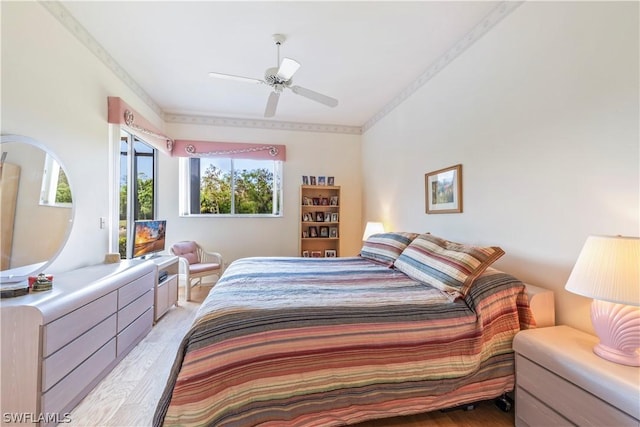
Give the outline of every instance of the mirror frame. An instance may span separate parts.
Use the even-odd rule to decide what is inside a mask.
[[[0,270],[0,282],[5,283],[12,283],[21,282],[27,280],[29,276],[33,276],[45,271],[58,257],[68,242],[75,220],[76,203],[74,198],[74,202],[71,205],[71,210],[69,222],[67,228],[58,248],[47,261],[32,270],[27,269],[32,264],[25,266],[15,267],[8,270]],[[28,144],[40,149],[54,159],[67,175],[72,196],[74,194],[74,190],[72,181],[69,177],[68,172],[64,164],[54,152],[38,140],[23,135],[11,134],[2,134],[0,137],[0,149],[4,143],[21,143]],[[8,274],[5,272],[11,272],[16,274]]]

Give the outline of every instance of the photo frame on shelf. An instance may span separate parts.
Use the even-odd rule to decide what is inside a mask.
[[[328,206],[329,204],[329,199],[325,197],[322,197],[320,201],[320,205],[324,206]]]
[[[329,237],[332,238],[338,238],[338,228],[336,227],[330,227],[329,230]]]
[[[311,253],[311,257],[314,258],[321,258],[322,256],[322,252],[320,251],[312,251]]]
[[[427,214],[458,213],[462,213],[462,164],[452,166],[425,174],[425,206]]]
[[[324,213],[322,212],[316,212],[315,215],[315,221],[318,222],[324,222]]]
[[[329,211],[330,212],[325,212],[324,215],[324,221],[327,222],[331,222],[331,214],[333,214]]]
[[[313,203],[313,205],[316,206],[320,205],[320,198],[316,197],[314,197],[313,199],[312,197]]]
[[[303,231],[302,234],[302,238],[308,238],[309,236],[308,231]]]
[[[313,226],[309,227],[309,237],[312,238],[318,237],[318,232],[317,228],[318,227]]]
[[[330,199],[330,203],[328,203],[332,206],[338,206],[338,200],[339,202],[338,196],[331,196]]]
[[[309,177],[310,185],[316,185],[316,178],[315,176],[311,176]]]
[[[331,222],[339,222],[339,214],[336,212],[332,212],[331,215]]]
[[[310,258],[310,252],[307,250],[303,250],[302,253],[302,257],[308,258],[309,256]]]
[[[338,255],[337,254],[336,250],[327,249],[326,251],[325,249],[325,257],[328,258],[334,258]]]
[[[329,176],[327,179],[327,185],[329,186],[333,186],[335,185],[335,181],[333,176]]]
[[[321,226],[320,228],[319,226],[319,237],[324,238],[328,238],[329,236],[329,227],[325,226]]]
[[[302,181],[303,185],[309,185],[309,177],[305,175],[302,176]]]
[[[309,206],[313,205],[313,201],[312,198],[305,196],[303,198],[303,205],[308,206]]]
[[[326,186],[326,177],[324,176],[319,176],[318,179],[318,185],[322,186]]]

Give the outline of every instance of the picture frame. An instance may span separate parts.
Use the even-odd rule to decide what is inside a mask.
[[[330,199],[330,203],[328,203],[332,206],[338,206],[338,200],[339,202],[338,196],[331,196]]]
[[[318,222],[324,222],[324,212],[316,212],[315,215],[315,221]]]
[[[337,212],[333,212],[332,214],[331,212],[331,222],[339,222],[339,214]]]
[[[337,254],[336,250],[328,249],[326,250],[325,251],[325,257],[328,258],[334,258],[338,255]]]
[[[303,215],[303,217],[302,221],[305,222],[309,222],[311,221],[311,217],[310,214],[305,212]]]
[[[329,236],[329,227],[327,226],[323,226],[319,227],[319,237],[324,238],[328,238]]]
[[[309,206],[313,205],[313,201],[312,198],[305,196],[303,198],[303,205]]]
[[[312,251],[311,253],[311,257],[314,258],[321,258],[322,256],[322,252],[320,251]]]
[[[309,258],[310,256],[310,252],[307,250],[303,250],[302,253],[302,257]]]
[[[317,227],[313,226],[312,226],[310,227],[309,228],[309,236],[310,238],[314,238],[318,237],[318,232]]]
[[[324,215],[324,221],[327,222],[331,222],[331,214],[333,214],[329,211],[330,212],[325,212]]]
[[[309,176],[310,184],[311,185],[316,185],[316,177],[314,176]]]
[[[305,175],[302,176],[302,181],[303,185],[309,185],[309,177]]]
[[[458,164],[453,166],[430,172],[425,174],[425,209],[427,214],[459,213],[463,212],[462,195],[462,164]]]
[[[325,197],[323,197],[322,199],[321,197],[320,205],[324,206],[328,206],[329,204],[329,199]]]
[[[305,239],[309,237],[308,232],[309,231],[303,231],[302,234],[302,238]]]
[[[329,230],[329,237],[332,238],[338,238],[338,227],[330,227]]]
[[[326,177],[324,176],[319,176],[318,179],[318,185],[322,186],[326,186]]]
[[[333,176],[329,176],[327,179],[327,185],[329,186],[333,186],[335,185],[335,181]]]
[[[313,203],[311,203],[315,206],[321,205],[320,204],[320,198],[316,197],[315,197],[313,198],[312,199]]]

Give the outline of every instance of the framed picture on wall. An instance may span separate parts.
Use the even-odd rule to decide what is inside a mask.
[[[462,164],[453,166],[425,174],[425,205],[427,214],[450,213],[462,213]]]

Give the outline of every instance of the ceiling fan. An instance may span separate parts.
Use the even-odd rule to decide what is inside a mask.
[[[210,77],[239,81],[257,84],[265,84],[273,88],[273,91],[268,98],[264,114],[265,117],[273,117],[276,111],[280,95],[286,87],[294,93],[331,107],[338,106],[338,100],[334,98],[319,93],[299,86],[292,86],[292,78],[301,65],[298,62],[290,58],[284,58],[280,63],[280,47],[287,37],[280,34],[274,34],[273,39],[277,48],[277,62],[280,66],[266,69],[264,80],[215,72],[208,73]]]

